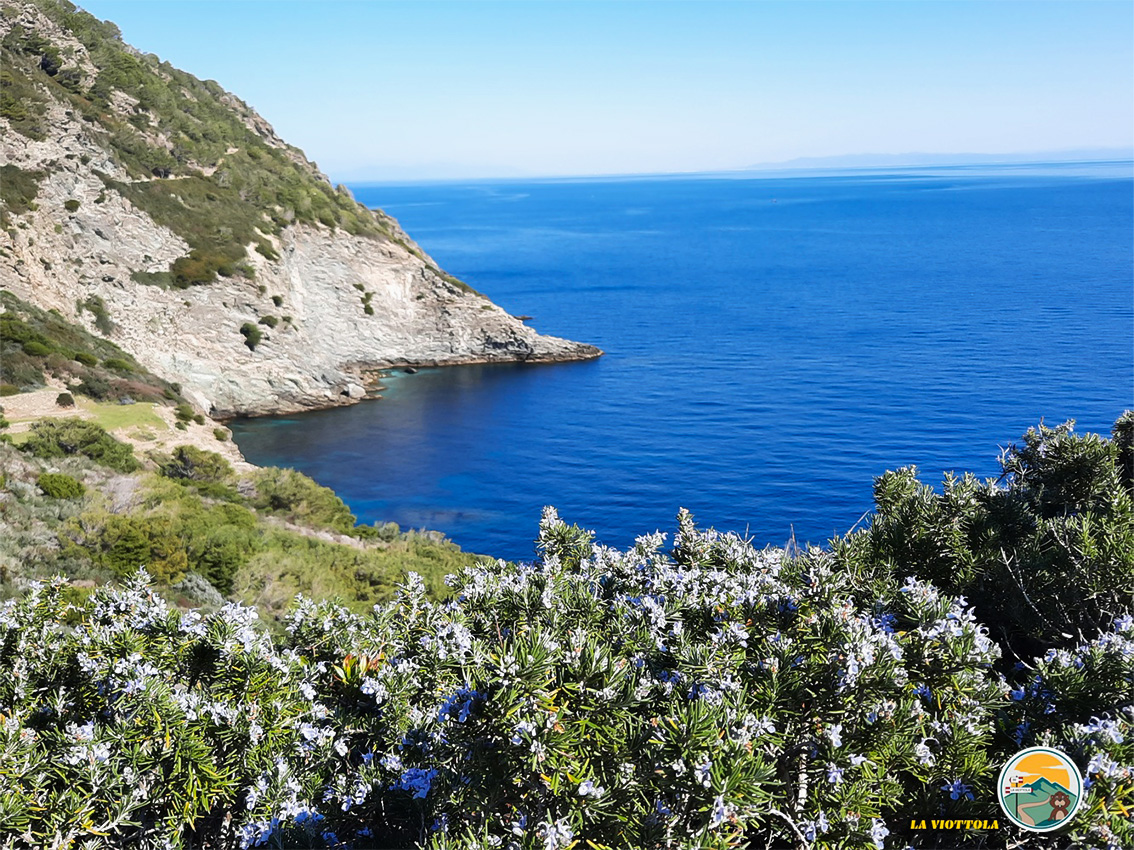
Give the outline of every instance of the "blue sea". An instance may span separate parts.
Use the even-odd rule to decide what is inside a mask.
[[[1123,410],[1134,406],[1134,164],[1123,162],[842,172],[351,186],[359,201],[386,209],[445,268],[544,332],[597,344],[607,355],[586,363],[457,367],[391,375],[383,398],[344,409],[233,423],[237,442],[251,462],[295,467],[336,490],[362,520],[441,530],[466,550],[512,559],[530,559],[542,506],[555,505],[564,519],[594,530],[599,541],[623,548],[644,532],[673,529],[677,509],[687,507],[701,524],[748,535],[759,545],[826,541],[851,529],[872,507],[872,480],[887,469],[916,464],[924,482],[938,485],[946,470],[997,477],[999,453],[1032,425],[1077,419],[1077,430],[1106,433]]]

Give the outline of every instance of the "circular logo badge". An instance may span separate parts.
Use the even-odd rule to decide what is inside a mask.
[[[1000,805],[1006,816],[1018,826],[1028,831],[1045,832],[1058,829],[1066,825],[1076,813],[1083,799],[1083,782],[1080,772],[1070,758],[1060,751],[1041,747],[1035,747],[1020,751],[1007,762],[1000,772],[997,793]]]

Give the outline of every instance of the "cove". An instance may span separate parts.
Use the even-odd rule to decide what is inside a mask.
[[[678,507],[687,507],[702,524],[750,535],[757,544],[820,543],[851,528],[871,506],[872,479],[887,469],[916,464],[929,484],[949,470],[996,476],[998,451],[1034,424],[1075,418],[1078,431],[1106,431],[1134,399],[1131,163],[951,168],[785,176],[705,175],[695,177],[352,186],[358,200],[387,210],[445,268],[543,332],[597,344],[608,353],[597,361],[570,364],[470,366],[391,374],[382,400],[296,416],[233,422],[234,436],[250,462],[295,467],[338,492],[362,520],[440,529],[467,550],[508,558],[529,559],[542,505],[555,504],[564,519],[595,530],[599,541],[624,548],[639,534],[671,529]]]

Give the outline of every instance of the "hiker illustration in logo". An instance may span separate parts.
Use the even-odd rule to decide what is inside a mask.
[[[1006,763],[1000,773],[998,795],[1001,808],[1012,822],[1026,830],[1040,832],[1055,830],[1067,824],[1075,814],[1082,800],[1082,778],[1075,764],[1064,754],[1056,750],[1038,747],[1021,751]]]

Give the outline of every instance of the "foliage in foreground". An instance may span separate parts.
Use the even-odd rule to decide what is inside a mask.
[[[21,448],[0,444],[0,598],[25,592],[29,581],[61,574],[70,580],[69,598],[78,598],[95,585],[127,579],[143,565],[154,579],[156,591],[183,606],[224,604],[220,594],[255,605],[267,622],[276,626],[298,593],[337,599],[353,610],[366,611],[376,602],[388,599],[409,570],[421,573],[434,597],[447,595],[443,577],[476,560],[436,532],[402,531],[394,523],[362,526],[334,493],[295,471],[265,468],[238,475],[220,455],[184,445],[168,456],[154,454],[147,459],[158,471],[118,472],[119,461],[136,462],[128,446],[117,442],[93,421],[52,420],[38,425]]]
[[[1038,656],[1013,664],[1014,644],[982,620],[983,610],[915,575],[934,564],[870,560],[865,538],[788,558],[778,550],[757,551],[735,535],[699,530],[683,511],[670,548],[661,533],[642,538],[626,553],[606,549],[547,510],[540,527],[540,559],[532,564],[481,563],[453,577],[454,600],[431,602],[420,579],[366,615],[300,598],[278,643],[257,627],[255,610],[232,605],[206,617],[166,605],[140,576],[123,590],[101,589],[81,604],[67,603],[62,582],[40,586],[0,610],[0,832],[9,847],[463,847],[883,847],[937,846],[940,834],[909,829],[911,819],[999,820],[999,828],[949,834],[972,847],[1128,847],[1134,845],[1134,621],[1127,598],[1134,576],[1123,573],[1107,599],[1075,626],[1084,635],[1068,645],[1061,620],[1029,632]],[[1001,818],[992,792],[998,768],[1013,752],[1036,743],[1063,749],[1079,764],[1089,788],[1082,810],[1063,833],[1029,837]],[[1035,493],[1083,493],[1055,472],[1076,447],[1095,460],[1075,472],[1126,489],[1122,440],[1097,442],[1062,428],[1035,431],[1004,458],[1007,470],[1030,448],[1034,475],[1011,474],[994,486],[1025,505],[1061,513]],[[1079,589],[1070,587],[1052,610],[1068,610]]]
[[[1075,435],[1070,422],[1051,429],[1041,424],[1003,454],[1001,482],[980,482],[973,476],[947,477],[940,493],[918,482],[913,467],[886,473],[875,482],[876,511],[869,529],[845,539],[837,548],[840,562],[848,569],[896,571],[904,568],[951,594],[965,594],[1015,661],[1046,651],[1050,646],[1069,647],[1106,628],[1115,612],[1134,606],[1134,477],[1130,462],[1134,454],[1134,414],[1127,413],[1115,426],[1113,440],[1092,434]]]
[[[25,451],[39,458],[60,458],[77,455],[84,456],[102,465],[120,472],[131,472],[141,468],[130,446],[116,439],[95,423],[76,418],[59,420],[45,419],[33,423],[30,435],[23,445]]]

